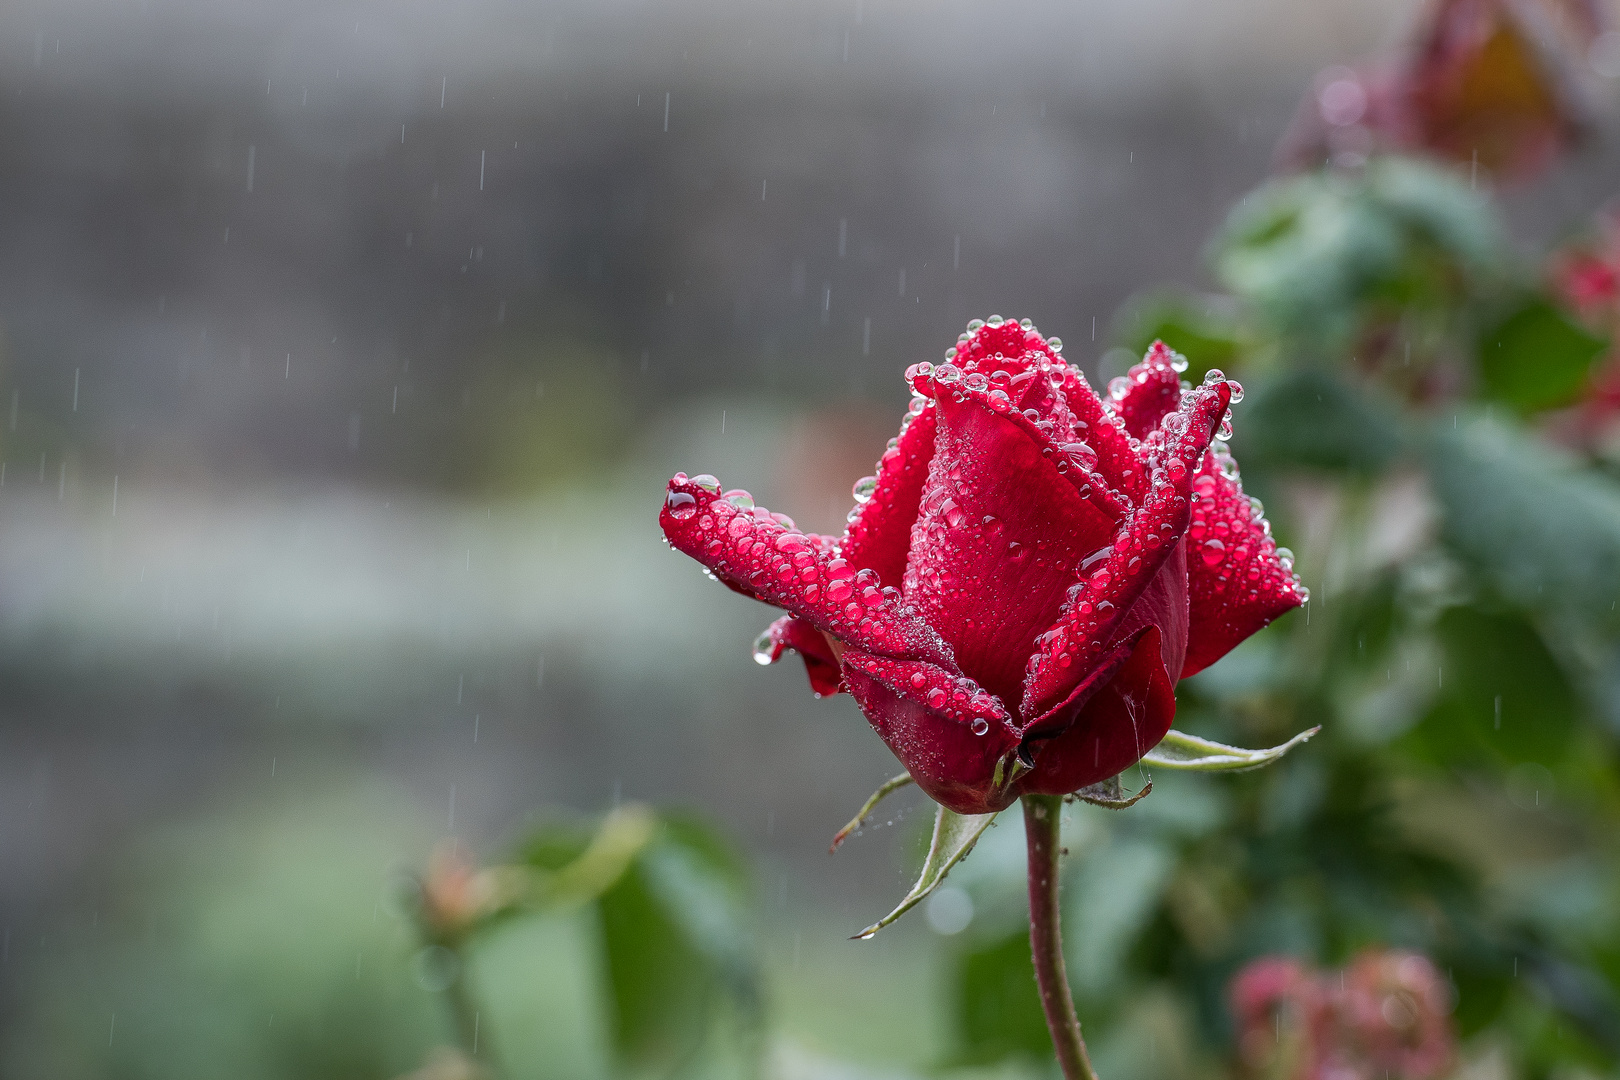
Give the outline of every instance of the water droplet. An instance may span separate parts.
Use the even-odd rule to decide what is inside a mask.
[[[980,319],[972,319],[967,325],[967,330],[969,334],[976,332],[986,326],[985,321]]]
[[[768,630],[759,635],[753,643],[752,654],[754,661],[762,666],[769,666],[773,661],[773,644],[770,632]]]
[[[947,702],[948,698],[946,692],[940,688],[936,687],[928,691],[926,699],[929,707],[937,710],[943,708]]]
[[[1019,326],[1025,330],[1032,330],[1034,326],[1032,319],[1028,318],[1019,319]]]
[[[974,717],[970,724],[970,728],[973,733],[978,736],[983,736],[989,731],[989,723],[984,717]]]
[[[947,349],[944,355],[946,360],[952,360],[957,356],[958,352],[957,348],[953,346]]]
[[[972,372],[965,377],[962,384],[968,389],[977,392],[983,392],[988,386],[989,379],[983,374],[979,372]]]
[[[1130,380],[1124,376],[1117,376],[1109,381],[1108,389],[1110,397],[1116,401],[1122,400],[1128,392],[1130,387]]]
[[[941,384],[950,385],[960,381],[962,374],[961,370],[953,364],[943,364],[934,369],[933,375],[936,382]]]
[[[863,504],[869,501],[874,495],[877,485],[877,477],[868,475],[861,478],[854,484],[852,494],[857,503]]]
[[[689,493],[680,491],[670,491],[666,498],[666,505],[672,517],[678,520],[688,520],[697,512],[697,499]]]
[[[1219,564],[1225,557],[1225,544],[1219,539],[1211,538],[1203,544],[1201,554],[1202,558],[1206,565],[1213,567]]]
[[[959,527],[965,518],[965,512],[953,499],[948,499],[941,505],[941,512],[949,526],[953,528]]]
[[[1172,352],[1170,361],[1170,365],[1173,371],[1177,373],[1185,372],[1189,366],[1188,358],[1184,355],[1178,352]]]
[[[1230,403],[1235,404],[1240,403],[1244,397],[1244,389],[1240,383],[1235,380],[1227,380],[1230,393]]]
[[[1048,338],[1046,343],[1049,349],[1055,353],[1061,353],[1063,347],[1063,343],[1060,337],[1054,336]]]
[[[1264,507],[1262,501],[1256,497],[1250,496],[1248,499],[1250,510],[1251,521],[1258,521],[1262,519],[1264,515]]]
[[[726,502],[741,510],[752,510],[756,506],[750,493],[742,489],[734,489],[723,496]]]
[[[717,478],[710,474],[700,474],[690,479],[692,485],[712,494],[720,494],[721,486]]]
[[[1203,381],[1203,386],[1207,387],[1212,386],[1224,380],[1224,372],[1220,369],[1216,368],[1212,368],[1207,371]]]
[[[1233,437],[1234,431],[1229,411],[1222,419],[1214,435],[1215,439],[1224,442],[1228,441]]]
[[[985,324],[992,328],[1001,326],[1005,320],[998,314],[992,314]]]
[[[1079,441],[1062,444],[1061,448],[1075,463],[1087,469],[1094,468],[1097,462],[1097,456],[1095,452],[1087,443]]]

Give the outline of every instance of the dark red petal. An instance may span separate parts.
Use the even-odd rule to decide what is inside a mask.
[[[842,690],[839,663],[824,635],[805,620],[785,614],[771,624],[756,643],[754,657],[762,663],[775,663],[787,649],[795,650],[802,657],[813,692],[819,697],[836,694]]]
[[[955,666],[948,646],[929,626],[899,607],[897,593],[885,595],[874,574],[864,570],[865,579],[846,560],[833,556],[811,538],[787,526],[762,508],[753,508],[745,493],[734,493],[741,506],[720,495],[711,477],[701,484],[679,475],[670,481],[659,520],[672,546],[707,566],[715,575],[765,602],[784,609],[841,640],[880,655],[926,658],[949,669]]]
[[[847,648],[842,658],[846,685],[875,730],[910,772],[914,781],[933,799],[957,813],[976,814],[1002,810],[1017,797],[1010,784],[996,785],[998,770],[1007,777],[1018,738],[1009,716],[990,694],[973,682],[925,662],[894,660]]]
[[[1163,421],[1162,436],[1146,446],[1150,453],[1144,465],[1152,484],[1142,506],[1122,524],[1108,552],[1080,565],[1078,584],[1055,627],[1039,638],[1039,649],[1030,662],[1020,713],[1027,718],[1038,716],[1069,696],[1124,634],[1149,621],[1163,630],[1169,670],[1178,671],[1184,657],[1187,628],[1185,570],[1181,568],[1181,541],[1189,519],[1189,499],[1195,470],[1227,408],[1231,392],[1222,380],[1185,395],[1177,411]],[[1161,577],[1167,564],[1173,569]]]
[[[1016,701],[1034,638],[1057,617],[1077,563],[1108,540],[1116,528],[1112,515],[1079,493],[1085,485],[1058,472],[1068,457],[1040,443],[1029,421],[987,391],[948,386],[939,388],[937,441],[905,576],[904,595],[913,608],[950,643],[960,669],[1006,700]]]
[[[1147,475],[1140,450],[1120,419],[1104,405],[1083,374],[1073,367],[1065,367],[1059,373],[1065,381],[1062,390],[1068,409],[1072,412],[1078,436],[1088,443],[1097,454],[1097,470],[1119,492],[1133,504],[1138,504],[1147,491]]]
[[[1137,762],[1162,739],[1173,723],[1175,711],[1174,682],[1163,666],[1158,630],[1150,627],[1141,637],[1129,657],[1110,682],[1089,699],[1073,722],[1058,736],[1032,746],[1035,768],[1021,777],[1017,785],[1021,791],[1042,794],[1066,794],[1116,775]]]
[[[1206,454],[1193,481],[1191,515],[1187,536],[1190,615],[1188,651],[1180,677],[1186,678],[1215,662],[1232,648],[1282,614],[1304,603],[1308,596],[1289,564],[1279,557],[1265,521],[1243,493],[1234,462],[1222,447]]]
[[[1166,415],[1176,409],[1181,398],[1180,377],[1172,364],[1177,355],[1161,341],[1156,340],[1148,350],[1142,362],[1132,367],[1124,377],[1123,394],[1112,402],[1113,411],[1120,417],[1129,433],[1140,441],[1155,429]],[[1110,398],[1114,394],[1110,386]]]
[[[893,449],[888,450],[880,460],[869,500],[857,506],[842,543],[842,556],[858,569],[870,568],[878,574],[882,585],[899,588],[904,574],[912,529],[935,443],[935,414],[933,403],[924,401],[919,412],[909,413]]]

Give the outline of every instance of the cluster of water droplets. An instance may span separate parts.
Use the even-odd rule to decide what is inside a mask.
[[[739,488],[721,493],[718,480],[705,474],[689,479],[677,473],[665,498],[669,516],[686,527],[687,537],[678,546],[730,580],[743,584],[765,599],[789,609],[811,609],[828,618],[842,635],[867,647],[887,651],[925,650],[933,642],[910,640],[900,621],[909,611],[896,588],[882,584],[875,570],[857,569],[818,539],[801,532],[790,517],[757,507],[750,493]],[[768,656],[772,648],[767,636],[756,642],[755,657]]]
[[[959,723],[965,723],[974,735],[983,736],[989,732],[993,720],[999,722],[1005,711],[1000,700],[968,678],[951,675],[938,667],[925,669],[920,665],[910,665],[913,669],[896,689],[926,704],[929,709]],[[873,677],[882,679],[884,675],[880,665],[857,661]]]
[[[1187,545],[1189,556],[1201,559],[1205,566],[1216,572],[1214,578],[1219,589],[1244,592],[1249,600],[1259,600],[1262,590],[1274,587],[1274,574],[1266,563],[1273,560],[1288,577],[1288,586],[1302,603],[1309,600],[1309,593],[1294,570],[1294,556],[1289,549],[1276,546],[1261,500],[1243,494],[1238,466],[1224,443],[1216,443],[1209,448],[1214,471],[1203,471],[1195,476]]]

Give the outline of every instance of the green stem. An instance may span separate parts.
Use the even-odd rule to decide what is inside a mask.
[[[1097,1080],[1088,1055],[1067,980],[1062,949],[1058,897],[1062,796],[1026,795],[1022,797],[1026,830],[1032,954],[1040,997],[1058,1061],[1066,1080]]]
[[[445,991],[460,1047],[470,1057],[484,1062],[486,1071],[491,1075],[496,1074],[488,1033],[470,986],[470,973],[467,966],[465,949],[457,947],[453,949],[459,962],[456,978],[447,986]]]

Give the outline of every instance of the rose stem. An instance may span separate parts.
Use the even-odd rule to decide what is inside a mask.
[[[1025,794],[1022,798],[1026,830],[1032,953],[1040,997],[1058,1060],[1066,1080],[1097,1080],[1090,1063],[1067,980],[1062,948],[1058,900],[1060,842],[1061,796]]]

